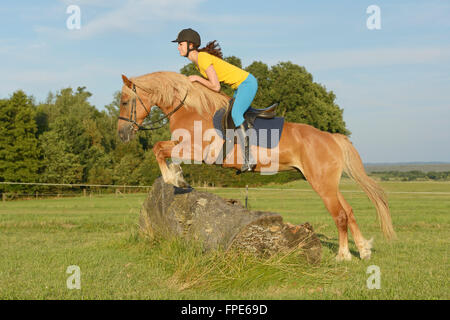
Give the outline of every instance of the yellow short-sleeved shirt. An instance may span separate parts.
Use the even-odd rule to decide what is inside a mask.
[[[208,78],[206,74],[206,69],[212,64],[215,70],[218,77],[219,82],[223,82],[229,85],[234,89],[237,89],[240,84],[248,77],[249,73],[217,57],[206,52],[198,52],[198,69],[204,78]]]

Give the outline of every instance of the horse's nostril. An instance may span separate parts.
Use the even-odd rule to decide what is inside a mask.
[[[119,129],[119,136],[122,142],[128,142],[132,139],[134,138],[134,134],[135,134],[134,130],[133,125],[125,125]]]

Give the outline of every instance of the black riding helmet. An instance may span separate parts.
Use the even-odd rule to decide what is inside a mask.
[[[187,52],[185,56],[186,58],[192,50],[188,47],[191,42],[194,46],[194,48],[198,48],[199,47],[201,43],[201,39],[199,33],[194,30],[190,28],[187,29],[184,29],[180,31],[177,37],[177,39],[172,41],[173,42],[177,42],[177,43],[185,41],[187,41],[187,46],[188,44],[187,51]]]

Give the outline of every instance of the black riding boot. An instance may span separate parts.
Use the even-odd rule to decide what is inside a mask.
[[[241,124],[239,128],[237,130],[239,137],[239,144],[241,145],[242,155],[243,153],[244,162],[240,170],[242,172],[249,171],[253,171],[254,167],[255,169],[256,164],[251,154],[250,149],[249,142],[249,138],[246,134],[246,132],[244,124]]]

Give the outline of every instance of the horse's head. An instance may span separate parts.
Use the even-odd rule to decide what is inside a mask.
[[[192,84],[186,76],[175,72],[163,71],[129,79],[122,74],[123,84],[120,105],[120,110],[118,124],[118,131],[120,138],[123,142],[128,142],[135,137],[136,133],[139,129],[148,130],[154,130],[168,124],[173,114],[186,105],[192,106],[191,115],[198,114],[200,118],[205,112],[209,113],[222,107],[228,103],[229,97],[223,94],[219,94],[198,83]],[[147,124],[147,127],[141,126],[144,120],[150,112],[152,106],[157,106],[165,116],[152,123]]]
[[[134,138],[138,129],[139,129],[138,125],[141,125],[144,119],[147,115],[146,109],[142,105],[141,100],[137,99],[136,93],[136,89],[134,86],[132,81],[128,79],[125,75],[122,75],[123,82],[124,84],[122,88],[120,103],[120,110],[118,124],[118,133],[120,138],[122,142],[128,142]]]

